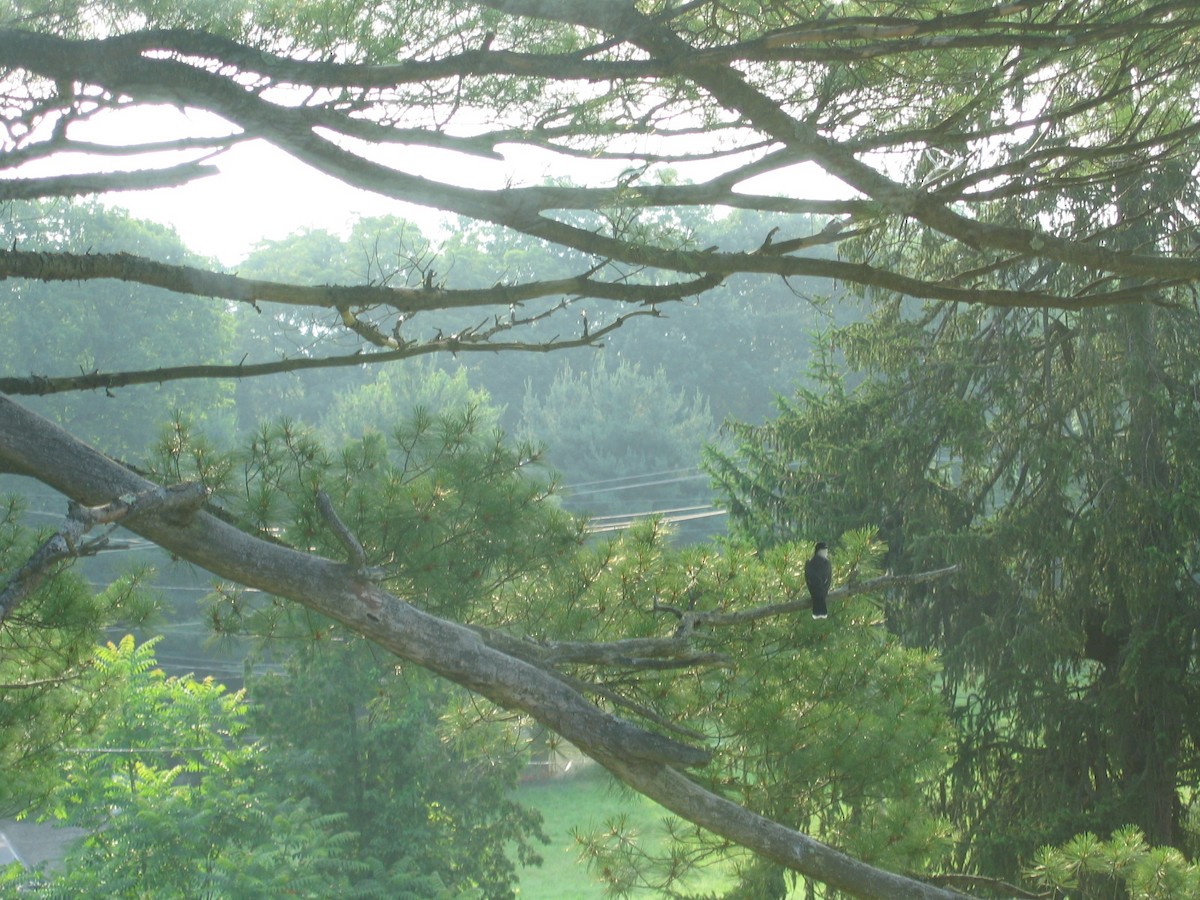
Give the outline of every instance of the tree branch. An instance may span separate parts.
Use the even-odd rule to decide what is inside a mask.
[[[238,379],[318,369],[375,365],[437,353],[508,352],[549,353],[571,348],[601,346],[603,338],[620,328],[632,317],[659,315],[653,309],[629,311],[578,338],[563,339],[556,336],[544,342],[497,341],[492,339],[493,331],[471,334],[455,333],[419,343],[415,342],[392,349],[369,352],[358,351],[342,356],[289,358],[263,363],[241,363],[234,365],[211,365],[201,364],[133,371],[107,373],[96,371],[70,376],[52,376],[0,377],[0,394],[43,396],[76,391],[101,390],[110,391],[124,387],[193,379]]]
[[[186,523],[170,515],[170,507],[140,509],[123,524],[172,553],[233,581],[296,601],[345,624],[384,647],[482,695],[507,708],[521,708],[577,745],[613,746],[635,758],[686,766],[704,765],[709,753],[656,735],[600,711],[560,681],[535,667],[488,648],[471,629],[424,613],[376,585],[363,581],[351,566],[296,551],[243,533],[208,513],[199,511]],[[163,490],[80,442],[52,424],[0,396],[0,458],[83,503],[128,495],[140,496]]]
[[[367,574],[367,559],[365,551],[361,543],[353,533],[338,516],[327,493],[323,490],[318,489],[315,496],[316,505],[326,523],[348,552],[349,560],[356,572],[363,576]]]
[[[721,654],[697,652],[691,644],[697,628],[722,628],[793,614],[811,609],[811,598],[807,598],[759,606],[727,613],[693,610],[679,612],[679,624],[671,637],[633,638],[604,642],[562,641],[522,641],[490,630],[474,626],[487,642],[540,666],[552,667],[566,664],[638,669],[661,668],[662,661],[669,661],[669,668],[727,665],[730,660]],[[830,590],[829,600],[842,600],[852,596],[933,581],[956,573],[960,566],[955,565],[939,569],[904,575],[890,574]]]
[[[725,613],[705,611],[688,611],[683,613],[683,619],[679,628],[686,633],[699,626],[718,627],[743,624],[811,609],[811,596],[803,599],[767,605]],[[829,591],[828,600],[838,600],[865,593],[873,593],[897,587],[913,585],[943,578],[955,573],[959,570],[958,564],[939,569],[904,575],[888,574],[864,581],[845,585]]]
[[[667,303],[698,295],[720,284],[721,276],[709,275],[671,284],[641,284],[629,281],[608,282],[594,278],[595,268],[584,274],[567,278],[510,285],[498,283],[491,288],[458,290],[435,287],[406,288],[377,285],[301,285],[251,279],[183,265],[164,263],[126,253],[79,254],[8,249],[0,251],[0,278],[24,278],[46,282],[112,279],[157,287],[179,294],[232,300],[252,304],[268,302],[292,306],[332,309],[355,307],[386,306],[403,313],[495,306],[505,307],[551,296],[585,297],[646,305]]]
[[[945,873],[931,878],[932,883],[947,885],[961,885],[966,887],[981,888],[995,894],[1001,894],[1006,897],[1017,898],[1021,900],[1047,900],[1058,895],[1053,891],[1033,892],[999,879],[964,873]]]
[[[630,785],[690,821],[791,868],[858,896],[891,900],[961,897],[954,892],[876,869],[709,792],[678,772],[675,767],[705,765],[708,752],[642,729],[597,708],[566,683],[547,672],[490,647],[471,629],[420,611],[402,599],[356,577],[352,567],[257,539],[200,510],[186,521],[148,510],[126,520],[126,526],[164,549],[223,578],[291,600],[342,623],[382,647],[478,693],[502,707],[522,710],[571,742]],[[155,486],[81,442],[53,424],[0,395],[0,463],[27,472],[80,503],[108,502],[110,498],[156,490]]]
[[[220,172],[215,166],[198,163],[185,163],[165,169],[54,176],[35,178],[0,178],[0,202],[55,197],[68,197],[122,191],[148,190],[177,187]]]
[[[208,498],[208,489],[197,483],[186,483],[166,488],[150,486],[135,494],[128,494],[101,506],[89,507],[71,502],[64,523],[54,535],[43,543],[0,589],[0,623],[6,620],[51,574],[58,562],[97,553],[106,543],[105,537],[82,544],[80,539],[98,524],[113,525],[140,514],[154,513],[170,519],[193,514]]]
[[[485,4],[515,15],[543,15],[556,20],[573,17],[672,65],[672,71],[704,90],[734,121],[745,124],[755,142],[782,143],[788,158],[811,160],[864,196],[873,216],[898,221],[911,218],[975,254],[1009,253],[1021,258],[1044,258],[1098,273],[1148,279],[1140,290],[1102,292],[1108,280],[1094,277],[1092,293],[1076,296],[999,290],[983,285],[962,286],[839,261],[821,261],[780,254],[694,252],[601,235],[550,217],[550,211],[574,207],[561,201],[570,195],[553,188],[470,189],[417,176],[363,158],[317,130],[331,127],[328,114],[309,106],[289,107],[269,102],[261,91],[247,90],[227,73],[168,56],[147,56],[129,37],[75,42],[28,32],[0,32],[0,49],[13,65],[50,78],[91,83],[142,102],[174,102],[206,109],[345,183],[387,196],[499,224],[596,256],[675,272],[724,276],[741,271],[793,276],[814,275],[925,298],[1008,306],[1079,308],[1141,301],[1163,286],[1200,280],[1200,259],[1187,254],[1167,255],[1118,251],[1093,241],[1090,235],[1064,237],[1041,228],[1034,222],[1012,224],[964,214],[951,206],[952,199],[918,185],[905,185],[862,162],[852,143],[823,136],[814,124],[796,117],[731,66],[702,62],[702,51],[663,24],[621,4],[601,4],[591,11],[574,2],[559,9],[499,0]],[[754,205],[725,182],[715,180],[702,189],[687,185],[636,186],[620,184],[607,189],[610,205]],[[995,15],[1014,16],[1020,5],[996,6]],[[585,195],[592,210],[600,203],[595,190]]]

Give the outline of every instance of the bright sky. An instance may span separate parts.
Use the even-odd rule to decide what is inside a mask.
[[[136,216],[173,225],[187,246],[196,252],[217,258],[223,264],[234,265],[249,255],[259,241],[280,239],[299,230],[322,228],[343,234],[355,220],[366,216],[395,215],[410,219],[431,232],[444,220],[444,214],[350,187],[301,163],[261,140],[242,144],[205,162],[221,172],[178,188],[110,194],[105,201],[128,209]],[[89,127],[71,131],[75,138],[110,143],[127,143],[228,134],[228,126],[212,114],[163,106],[121,111],[109,120],[99,117]],[[439,170],[470,171],[456,154],[444,153],[423,161],[425,174],[438,178]],[[195,152],[183,154],[166,153],[144,158],[140,165],[172,165],[198,157]]]
[[[280,239],[298,230],[324,228],[341,234],[359,217],[395,214],[415,221],[423,227],[435,227],[438,217],[430,211],[347,186],[300,163],[264,142],[254,142],[237,147],[212,162],[222,173],[175,189],[112,194],[105,201],[128,209],[136,216],[173,225],[186,245],[195,252],[217,258],[222,264],[233,265],[243,260],[259,241]]]
[[[244,143],[208,161],[221,172],[179,188],[109,194],[104,201],[130,210],[134,215],[172,225],[189,248],[231,267],[245,259],[260,241],[280,239],[299,230],[323,228],[342,234],[361,216],[395,215],[411,220],[432,237],[448,220],[446,214],[349,187],[302,164],[262,141]],[[569,175],[576,183],[610,182],[625,166],[614,162],[585,164],[599,170],[586,177],[578,160],[565,160],[525,148],[509,147],[510,159],[493,161],[442,151],[403,147],[386,149],[403,168],[437,180],[481,188],[507,184],[536,184],[551,176]],[[72,128],[72,137],[111,145],[228,134],[228,126],[211,114],[159,105],[106,114]],[[803,185],[808,196],[845,196],[845,189],[812,165],[809,173],[784,172],[772,177]],[[21,174],[60,174],[69,170],[85,171],[104,166],[103,159],[78,159],[72,164],[57,156],[42,167],[27,167]],[[164,153],[140,158],[136,166],[166,166],[197,158],[195,153]],[[713,172],[687,171],[689,178],[708,178]],[[377,148],[366,148],[367,155],[378,156]]]
[[[261,140],[242,144],[206,161],[221,172],[177,188],[108,194],[103,198],[106,203],[127,208],[136,216],[173,225],[188,248],[232,266],[244,259],[260,240],[279,239],[308,227],[343,232],[356,220],[364,216],[395,215],[410,219],[431,234],[446,220],[446,214],[356,189],[306,166]],[[90,121],[74,123],[70,133],[74,139],[112,146],[229,134],[228,126],[212,114],[166,106],[151,106],[100,114]],[[406,167],[432,178],[481,187],[505,183],[505,179],[539,180],[549,173],[534,166],[485,161],[446,152],[400,147],[395,151]],[[20,175],[53,175],[109,168],[144,168],[174,165],[203,157],[194,151],[137,156],[135,162],[118,165],[101,157],[59,156],[20,168]]]

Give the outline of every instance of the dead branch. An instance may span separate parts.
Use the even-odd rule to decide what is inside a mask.
[[[500,283],[484,289],[410,288],[381,285],[299,285],[245,278],[184,265],[165,263],[126,253],[73,254],[0,249],[0,278],[28,278],[47,282],[113,279],[157,287],[179,294],[236,301],[251,304],[262,302],[327,309],[385,306],[403,313],[494,306],[508,306],[546,297],[569,296],[642,304],[665,303],[698,295],[718,285],[722,278],[713,274],[667,284],[640,284],[623,281],[609,282],[596,278],[597,266],[575,277],[508,285]],[[0,179],[0,200],[4,200],[3,186],[11,183]]]
[[[97,525],[115,525],[132,516],[149,513],[168,515],[179,518],[195,512],[207,499],[209,492],[202,484],[192,482],[168,487],[153,487],[135,494],[126,494],[102,506],[88,507],[70,501],[64,523],[55,534],[43,543],[11,577],[0,591],[0,622],[6,620],[52,573],[58,563],[97,553],[107,545],[107,535],[84,543],[81,538]]]
[[[255,538],[201,510],[186,519],[156,514],[131,515],[122,520],[126,526],[174,554],[229,580],[294,601],[341,623],[385,649],[484,696],[503,708],[522,710],[581,749],[632,787],[688,820],[794,870],[860,896],[894,900],[961,897],[958,893],[875,868],[714,794],[681,773],[680,768],[706,765],[710,752],[639,727],[602,710],[558,677],[490,646],[474,630],[424,612],[374,584],[353,577],[345,565]],[[0,396],[0,465],[34,474],[41,481],[83,504],[162,490],[69,435],[56,425]]]
[[[724,613],[699,610],[684,610],[658,605],[654,609],[670,612],[681,621],[670,637],[632,638],[607,642],[565,641],[524,642],[484,629],[476,628],[486,640],[539,666],[580,665],[621,668],[654,669],[728,665],[729,659],[722,654],[698,651],[691,645],[699,628],[722,628],[793,614],[811,609],[811,597],[792,600]],[[959,567],[955,565],[939,569],[905,575],[890,574],[840,587],[831,591],[828,597],[833,600],[936,580],[957,572]]]
[[[0,377],[0,393],[27,396],[42,396],[74,391],[101,390],[109,391],[124,387],[192,379],[240,379],[272,374],[327,368],[354,367],[391,362],[442,352],[515,352],[548,353],[570,348],[598,346],[602,338],[619,328],[632,317],[659,315],[654,309],[637,309],[621,315],[601,328],[593,330],[587,337],[561,339],[556,336],[543,342],[497,341],[487,339],[490,332],[465,337],[459,334],[439,337],[424,343],[408,343],[394,349],[365,352],[358,351],[340,356],[286,358],[264,363],[241,363],[234,365],[192,365],[110,373],[95,371],[66,376],[47,376],[41,375]]]

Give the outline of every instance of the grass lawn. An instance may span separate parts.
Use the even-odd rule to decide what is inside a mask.
[[[603,887],[588,871],[586,866],[579,858],[579,849],[571,833],[572,829],[602,828],[608,820],[625,813],[628,826],[647,836],[648,840],[662,840],[665,835],[661,822],[669,813],[653,801],[624,789],[607,773],[598,767],[590,766],[580,773],[521,785],[517,791],[517,800],[541,811],[544,818],[544,830],[552,842],[541,850],[544,862],[541,868],[520,869],[519,896],[524,900],[598,900],[604,896]],[[711,882],[697,880],[688,883],[691,889],[718,888],[724,881],[715,877]]]

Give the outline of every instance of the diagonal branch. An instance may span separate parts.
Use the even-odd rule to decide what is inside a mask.
[[[181,521],[168,506],[141,510],[125,519],[125,526],[171,552],[229,580],[298,602],[347,626],[389,650],[485,696],[503,707],[522,709],[578,746],[592,746],[646,761],[687,766],[704,765],[709,759],[708,752],[653,734],[599,710],[556,677],[486,646],[474,632],[456,623],[427,614],[376,585],[362,580],[353,567],[265,541],[243,532],[202,510]],[[129,495],[140,497],[164,490],[82,443],[58,427],[0,396],[0,462],[15,470],[30,473],[83,504]]]
[[[127,527],[174,554],[223,578],[294,601],[341,623],[385,649],[484,696],[504,708],[522,710],[571,742],[634,788],[692,822],[794,870],[863,897],[893,900],[950,900],[963,895],[872,867],[710,792],[680,772],[677,767],[705,765],[710,753],[641,728],[597,708],[567,683],[538,668],[488,646],[473,630],[421,611],[400,598],[356,576],[352,567],[260,540],[201,510],[184,522],[152,511],[128,518]],[[0,396],[0,467],[28,473],[80,503],[101,503],[126,494],[140,495],[156,486],[82,443],[52,423]]]

